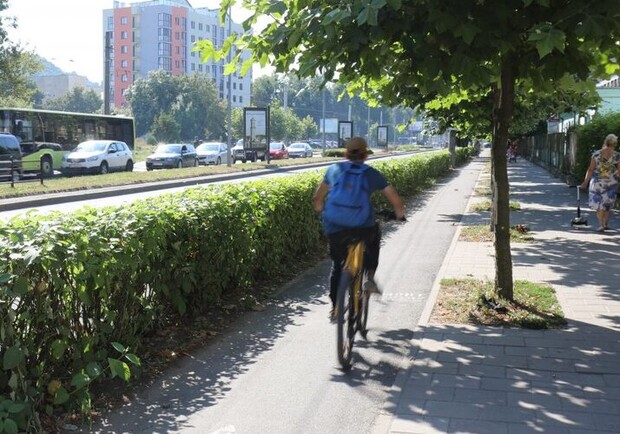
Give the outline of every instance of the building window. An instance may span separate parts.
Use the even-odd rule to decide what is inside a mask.
[[[233,83],[233,89],[236,90],[237,88],[237,83],[235,83],[237,82]]]
[[[233,95],[232,100],[233,98],[233,102],[236,102],[237,100],[236,95]]]
[[[121,77],[121,81],[123,82],[127,82],[128,80],[128,75],[126,74],[122,74]]]
[[[162,69],[167,72],[171,72],[171,59],[168,57],[159,57],[158,60],[158,67]]]
[[[172,16],[170,14],[164,13],[159,13],[158,16],[158,27],[162,27],[169,28],[171,27],[172,20]]]
[[[203,24],[201,23],[199,23],[199,27],[198,27],[201,32],[203,29]]]
[[[128,64],[128,61],[126,60],[121,60],[121,67],[123,68],[127,68]]]
[[[171,42],[171,30],[169,29],[163,28],[159,28],[158,31],[158,35],[159,41],[166,42]]]
[[[158,55],[161,56],[170,57],[171,55],[171,44],[167,43],[159,43],[158,46]]]
[[[191,29],[195,29],[195,21],[191,21]]]
[[[127,17],[123,16],[120,21],[121,25],[126,25],[128,22]]]
[[[199,71],[202,72],[203,70],[203,66],[204,65],[200,64],[198,66]]]
[[[195,35],[191,35],[191,42],[194,43],[195,41]]]
[[[243,102],[243,96],[239,96],[239,103],[242,104]]]
[[[239,90],[241,90],[242,92],[243,88],[243,83],[239,83]]]
[[[121,34],[121,39],[123,40],[128,38],[128,32],[126,31],[122,31]]]
[[[196,65],[195,63],[191,63],[191,70],[194,71],[196,70]]]
[[[128,47],[126,45],[122,45],[121,48],[121,53],[127,53],[128,51]]]

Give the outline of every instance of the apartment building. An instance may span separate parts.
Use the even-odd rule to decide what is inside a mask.
[[[127,3],[115,1],[112,9],[103,9],[103,27],[104,55],[108,60],[107,74],[109,89],[109,102],[112,107],[120,107],[126,104],[125,93],[135,80],[146,77],[149,72],[161,69],[174,76],[186,74],[207,74],[213,79],[221,99],[227,99],[230,91],[233,107],[249,106],[250,100],[252,77],[251,72],[242,77],[236,73],[231,76],[229,89],[229,77],[224,74],[225,61],[202,63],[198,52],[191,51],[196,42],[205,39],[210,39],[218,49],[231,32],[243,33],[241,25],[233,22],[221,24],[219,20],[219,9],[193,8],[188,0],[147,0],[147,1]],[[247,59],[250,53],[244,53],[243,58]]]

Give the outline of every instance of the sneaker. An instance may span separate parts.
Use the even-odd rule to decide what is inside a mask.
[[[378,287],[374,279],[368,279],[364,284],[364,290],[368,292],[370,294],[377,294],[381,295],[383,293],[382,292]]]
[[[336,306],[332,306],[331,311],[330,309],[329,317],[330,323],[334,324],[338,321],[337,320],[338,311]]]

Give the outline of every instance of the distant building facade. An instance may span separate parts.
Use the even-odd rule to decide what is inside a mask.
[[[620,76],[615,75],[610,79],[602,81],[597,84],[597,91],[602,100],[601,107],[599,111],[600,113],[613,112],[620,112]]]
[[[191,51],[195,42],[205,39],[210,39],[216,48],[220,48],[228,35],[228,18],[223,26],[219,21],[219,9],[195,8],[187,0],[149,0],[137,3],[125,4],[119,1],[115,1],[112,9],[103,10],[103,34],[104,58],[108,39],[110,48],[108,55],[110,60],[108,80],[110,106],[119,107],[126,105],[125,93],[136,79],[147,77],[149,72],[161,69],[174,76],[189,74],[205,74],[212,78],[217,89],[220,99],[228,99],[228,76],[224,75],[225,61],[201,63],[199,53]],[[243,78],[235,72],[231,79],[231,98],[233,107],[249,106],[251,91],[252,75],[249,71]],[[243,33],[242,26],[231,21],[230,25],[232,33]],[[242,56],[245,60],[249,57],[248,53]]]
[[[87,77],[79,75],[75,73],[61,73],[63,72],[51,74],[47,73],[42,73],[33,75],[32,78],[43,95],[43,101],[63,96],[77,87],[82,87],[87,91],[91,90],[95,91],[99,96],[102,92],[102,88],[89,81]]]

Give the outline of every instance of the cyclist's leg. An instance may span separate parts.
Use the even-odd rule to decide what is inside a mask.
[[[366,230],[364,239],[366,244],[364,261],[365,263],[367,281],[365,287],[370,293],[381,293],[375,282],[374,277],[376,270],[378,267],[380,250],[381,234],[379,225],[377,223],[376,225]]]
[[[338,286],[340,282],[344,260],[346,259],[347,251],[347,237],[341,232],[329,235],[329,249],[332,262],[330,277],[330,298],[332,302],[332,307],[336,306]]]

